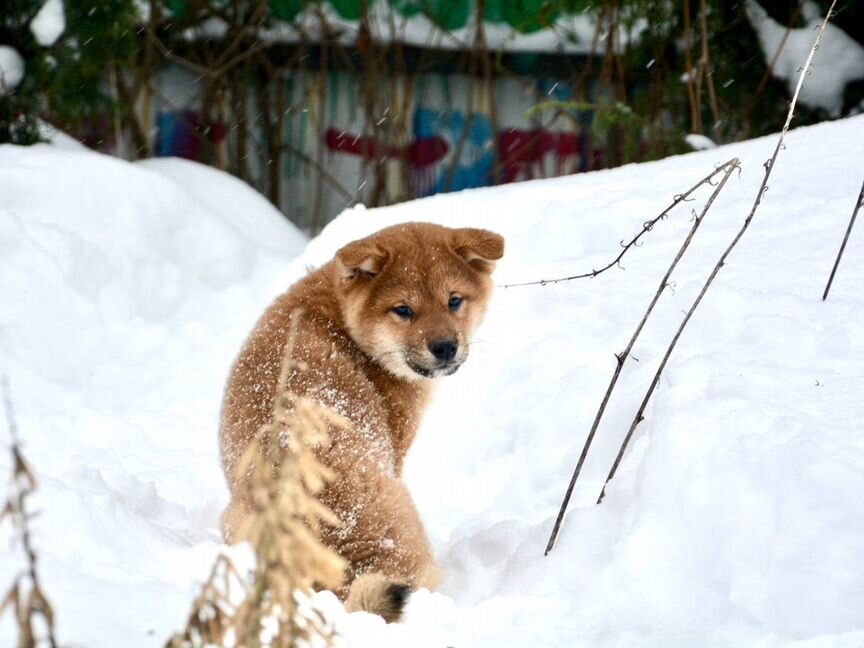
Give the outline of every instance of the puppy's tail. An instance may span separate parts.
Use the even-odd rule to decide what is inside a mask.
[[[346,608],[349,612],[364,611],[380,615],[388,623],[399,621],[412,588],[407,583],[395,581],[379,573],[367,573],[358,577],[352,582],[345,604]]]

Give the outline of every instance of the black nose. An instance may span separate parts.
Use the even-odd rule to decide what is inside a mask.
[[[428,347],[433,356],[442,363],[447,363],[455,357],[458,347],[457,343],[454,340],[437,340],[429,343]]]

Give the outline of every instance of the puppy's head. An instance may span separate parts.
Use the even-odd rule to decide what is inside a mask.
[[[491,273],[497,260],[503,256],[504,242],[500,235],[484,230],[471,228],[453,229],[426,223],[407,223],[384,229],[364,239],[352,242],[338,251],[332,267],[346,329],[361,350],[394,375],[412,380],[449,375],[455,372],[467,358],[471,336],[480,324],[492,290]]]

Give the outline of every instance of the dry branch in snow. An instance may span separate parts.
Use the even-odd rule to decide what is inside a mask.
[[[661,362],[625,437],[598,498],[597,503],[601,502],[605,494],[606,486],[614,477],[634,432],[639,423],[643,420],[645,410],[659,382],[660,377],[684,329],[720,270],[725,264],[727,258],[749,227],[768,187],[768,181],[777,159],[793,117],[796,103],[806,75],[809,70],[828,21],[832,17],[836,0],[833,1],[821,25],[799,77],[795,92],[791,101],[785,122],[772,155],[764,164],[765,172],[751,210],[733,239],[716,263],[696,298],[687,312],[673,338]]]
[[[697,296],[687,312],[671,341],[622,443],[596,503],[602,502],[607,484],[615,475],[635,430],[644,417],[644,413],[668,361],[687,324],[728,257],[749,227],[768,187],[768,181],[790,125],[804,79],[809,70],[828,21],[833,15],[835,0],[827,12],[802,70],[782,129],[772,156],[764,163],[765,173],[749,214],[731,242],[716,263]],[[732,170],[737,167],[737,159],[735,164],[727,169],[731,161],[716,171],[727,168],[726,174],[709,200],[702,215],[697,220],[661,284],[658,292],[624,354],[617,356],[616,370],[591,429],[564,498],[545,552],[549,553],[554,544],[568,503],[601,417],[625,360],[635,340],[663,289],[669,276],[688,245],[705,212],[716,197]]]
[[[855,222],[858,212],[864,204],[864,182],[862,182],[862,186],[848,226],[844,238],[837,256],[824,292],[822,299],[826,300],[841,258],[845,249],[848,240]]]
[[[589,450],[605,410],[623,367],[646,323],[664,291],[669,284],[670,277],[688,248],[707,213],[734,170],[739,168],[739,159],[733,158],[718,168],[716,172],[725,169],[725,173],[706,202],[701,213],[695,217],[689,232],[661,281],[642,319],[636,328],[624,351],[616,355],[616,367],[591,427],[570,481],[560,508],[545,551],[546,556],[553,547],[576,482],[580,474]],[[710,182],[711,175],[694,187],[694,189],[706,181]]]
[[[711,173],[699,181],[684,193],[675,195],[672,202],[657,216],[643,223],[642,229],[627,243],[621,242],[622,250],[614,259],[601,268],[565,277],[537,280],[519,283],[505,284],[500,287],[506,288],[539,285],[543,286],[578,279],[595,277],[600,274],[619,264],[621,260],[628,251],[634,247],[639,247],[639,242],[642,237],[653,229],[656,224],[667,217],[670,212],[681,203],[687,201],[693,193],[706,184],[712,184],[713,178],[725,170],[730,162],[719,166]]]
[[[0,522],[9,517],[12,522],[25,557],[25,567],[18,575],[0,603],[0,616],[8,607],[13,611],[18,630],[18,648],[35,648],[41,641],[37,639],[36,624],[44,626],[45,640],[51,648],[56,648],[57,644],[54,635],[54,615],[52,607],[45,596],[38,577],[36,552],[33,547],[29,524],[30,516],[27,511],[27,498],[37,489],[37,482],[20,449],[8,380],[4,375],[0,382],[10,438],[10,449],[12,456],[12,475],[7,499],[0,513]]]

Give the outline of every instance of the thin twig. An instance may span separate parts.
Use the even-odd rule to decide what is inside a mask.
[[[858,212],[864,204],[864,183],[862,183],[861,191],[859,193],[858,199],[842,243],[833,267],[822,298],[824,302],[826,300],[841,258],[845,249],[848,240],[855,222]]]
[[[264,49],[269,47],[273,44],[266,40],[258,40],[231,59],[219,65],[214,69],[199,64],[176,54],[161,41],[149,25],[144,26],[146,35],[165,59],[173,62],[199,75],[212,79],[216,79]]]
[[[248,33],[261,26],[261,23],[265,16],[267,9],[265,5],[259,4],[254,10],[250,17],[241,24],[232,42],[219,54],[212,67],[220,70],[230,55],[232,55],[242,44],[244,39]],[[259,42],[265,43],[266,39],[263,39]],[[256,43],[258,42],[256,35]]]
[[[800,16],[802,11],[802,4],[799,0],[784,31],[782,38],[764,72],[753,98],[754,102],[761,95],[773,73],[778,60],[784,49],[793,26]],[[752,111],[752,104],[748,113]]]
[[[708,39],[707,14],[707,4],[706,0],[700,0],[700,7],[699,17],[701,36],[701,55],[699,63],[699,86],[701,89],[701,82],[704,77],[707,81],[709,104],[712,112],[713,122],[711,129],[712,136],[717,138],[717,133],[721,120],[714,83],[713,74],[713,67],[710,58]]]
[[[665,289],[669,284],[669,279],[686,251],[710,208],[734,170],[739,168],[739,159],[733,158],[719,168],[727,170],[724,175],[705,204],[700,215],[695,218],[692,227],[658,286],[657,290],[642,319],[639,323],[624,351],[616,356],[616,368],[593,422],[567,489],[545,551],[546,556],[553,547],[576,482],[580,474],[589,450],[613,390],[616,385],[623,367],[648,319]]]
[[[611,268],[619,263],[628,250],[634,247],[646,233],[650,232],[657,223],[665,218],[676,206],[685,201],[697,190],[703,185],[710,182],[713,178],[735,161],[737,165],[737,159],[726,162],[719,166],[711,173],[699,181],[684,193],[676,195],[671,203],[656,217],[643,223],[642,230],[638,233],[627,243],[621,242],[622,251],[611,261],[603,267],[586,272],[569,276],[552,279],[544,279],[519,283],[503,284],[501,288],[506,288],[539,285],[543,286],[583,278],[593,278]]]
[[[804,66],[801,71],[783,128],[772,156],[765,164],[765,174],[749,214],[734,238],[718,260],[698,295],[683,319],[664,356],[624,439],[598,499],[598,504],[602,501],[608,484],[615,475],[627,447],[637,426],[644,418],[644,412],[659,382],[660,377],[684,329],[710,286],[725,263],[728,256],[736,246],[748,228],[758,208],[767,189],[767,183],[790,125],[804,79],[811,66],[812,60],[817,50],[828,21],[832,16],[836,0],[834,0],[823,21]]]
[[[688,96],[691,114],[691,132],[702,134],[701,115],[701,96],[696,92],[694,80],[694,76],[695,68],[692,60],[693,32],[691,24],[689,0],[684,0],[683,12],[684,14],[685,36],[685,54]]]

